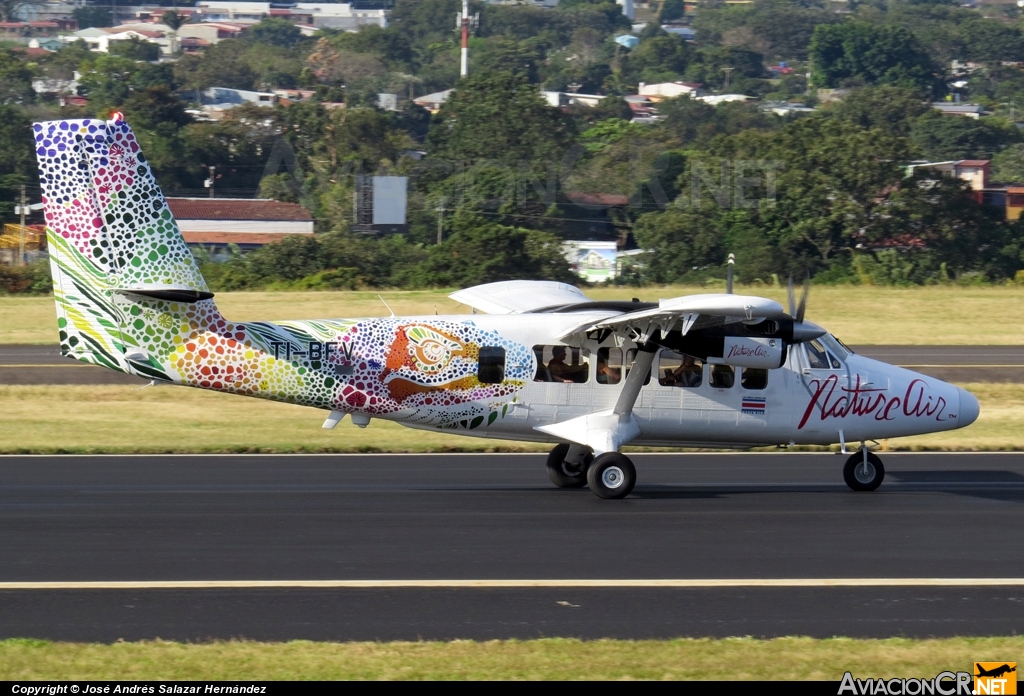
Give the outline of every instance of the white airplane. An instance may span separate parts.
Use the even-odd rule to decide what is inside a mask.
[[[62,351],[64,355],[152,380],[306,405],[330,412],[323,427],[332,428],[347,415],[361,428],[377,417],[420,429],[479,437],[553,443],[546,467],[554,485],[589,488],[601,498],[625,498],[636,484],[635,466],[619,451],[624,445],[741,448],[772,445],[821,445],[861,443],[843,467],[846,483],[854,490],[875,490],[885,472],[869,441],[963,428],[977,419],[980,404],[971,393],[931,377],[859,356],[822,328],[804,319],[807,294],[796,308],[791,287],[789,312],[772,299],[726,293],[690,295],[653,302],[592,301],[574,286],[546,281],[506,281],[459,290],[450,297],[484,314],[242,323],[223,318],[183,239],[130,128],[118,113],[110,120],[59,121],[34,124]]]

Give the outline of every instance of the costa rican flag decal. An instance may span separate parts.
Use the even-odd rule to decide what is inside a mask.
[[[742,413],[754,415],[765,415],[766,411],[766,397],[760,397],[744,396],[742,402]]]

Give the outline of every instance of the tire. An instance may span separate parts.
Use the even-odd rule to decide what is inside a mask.
[[[628,457],[616,452],[607,452],[595,458],[587,470],[587,480],[591,491],[600,498],[609,499],[618,499],[626,497],[632,490],[636,482],[636,473],[634,465]]]
[[[570,448],[569,444],[563,443],[552,449],[548,456],[546,465],[549,478],[559,488],[579,488],[587,485],[587,477],[586,473],[587,467],[593,459],[592,453],[588,449],[581,467],[565,461]]]
[[[868,465],[868,471],[864,472],[864,457],[862,452],[858,452],[850,457],[844,466],[843,475],[846,483],[853,491],[873,491],[880,486],[884,478],[885,472],[881,459],[871,452],[867,454]]]

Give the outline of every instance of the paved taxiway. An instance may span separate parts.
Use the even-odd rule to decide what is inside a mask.
[[[1024,346],[854,346],[855,350],[859,353],[948,381],[963,382],[979,381],[990,382],[1024,382]],[[57,345],[0,345],[0,384],[144,384],[143,379],[61,357]]]
[[[867,494],[849,492],[841,480],[842,457],[828,454],[699,454],[691,455],[635,455],[640,480],[632,496],[622,501],[602,501],[585,490],[557,490],[547,482],[541,455],[162,456],[0,457],[0,582],[193,581],[189,587],[98,589],[73,584],[60,589],[13,589],[0,583],[0,637],[25,636],[72,640],[249,638],[388,639],[562,636],[643,638],[688,635],[851,635],[855,636],[1001,634],[1024,631],[1024,583],[990,586],[935,586],[928,578],[1024,578],[1024,454],[883,454],[889,475],[879,491]],[[665,579],[922,578],[910,587],[514,587],[379,587],[347,588],[203,587],[199,581]]]

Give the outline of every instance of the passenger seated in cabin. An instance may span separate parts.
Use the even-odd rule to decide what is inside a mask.
[[[733,387],[735,379],[735,371],[732,366],[721,364],[712,364],[709,379],[710,386],[714,388],[729,389]]]
[[[673,353],[671,357],[663,358],[663,364],[675,360],[680,360],[680,364],[673,368],[664,369],[664,375],[658,382],[663,386],[671,386],[693,388],[701,386],[702,380],[703,364],[694,357],[686,354],[681,355]]]
[[[551,375],[552,381],[570,383],[574,382],[578,368],[572,367],[565,362],[566,354],[566,349],[561,346],[557,346],[552,349],[552,357],[547,366],[549,374]]]
[[[620,366],[613,366],[609,364],[607,351],[603,350],[598,353],[596,372],[596,381],[600,384],[617,384],[621,379],[622,370]]]

